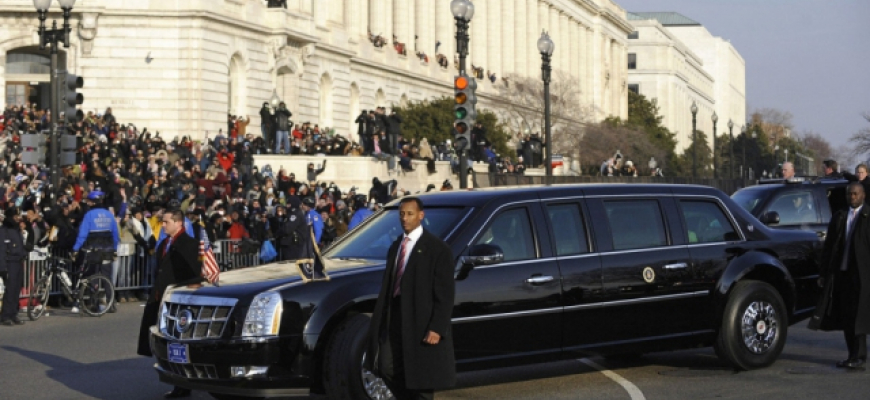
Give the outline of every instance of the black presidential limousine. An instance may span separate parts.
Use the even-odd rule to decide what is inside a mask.
[[[456,294],[452,329],[459,372],[580,357],[630,354],[714,345],[718,355],[738,369],[762,368],[774,362],[784,347],[789,326],[809,316],[817,300],[819,238],[813,232],[770,230],[722,192],[704,186],[615,184],[527,187],[421,194],[425,211],[424,228],[446,240],[456,256]],[[220,287],[180,288],[165,294],[158,326],[152,327],[151,346],[158,362],[154,365],[163,382],[212,393],[217,398],[265,397],[324,393],[333,398],[389,398],[382,381],[362,368],[365,336],[381,281],[388,247],[402,233],[395,201],[324,252],[325,272],[313,275],[294,264],[274,264],[222,274]]]

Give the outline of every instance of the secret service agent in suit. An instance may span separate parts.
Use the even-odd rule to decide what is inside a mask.
[[[832,330],[843,330],[848,352],[848,358],[835,364],[840,368],[864,370],[867,356],[866,337],[870,329],[870,210],[864,205],[865,195],[863,186],[858,182],[853,182],[848,185],[846,195],[849,208],[836,213],[829,223],[822,261],[822,274],[819,283],[825,287],[824,293],[809,324],[809,329]]]
[[[367,353],[376,356],[366,358],[366,367],[384,379],[388,387],[397,399],[433,399],[434,391],[453,387],[456,377],[451,321],[455,292],[453,257],[451,250],[441,239],[422,228],[421,223],[424,217],[423,204],[418,198],[406,197],[401,200],[399,211],[400,220],[404,233],[389,249],[382,285],[370,325],[370,339]]]
[[[27,254],[25,250],[23,237],[18,225],[21,219],[17,207],[10,207],[5,212],[5,217],[0,228],[0,274],[4,274],[5,290],[3,297],[3,304],[0,310],[0,324],[7,326],[23,325],[25,323],[18,318],[19,308],[19,297],[23,280],[24,261]]]
[[[161,242],[156,250],[157,262],[156,277],[151,296],[147,300],[140,327],[140,333],[137,353],[150,358],[152,354],[149,343],[150,327],[157,324],[158,320],[159,306],[162,296],[170,285],[186,285],[190,287],[198,287],[203,280],[201,276],[201,262],[199,258],[199,243],[185,232],[184,225],[184,214],[179,210],[163,213],[162,222],[164,230],[169,237]],[[176,398],[190,396],[190,389],[175,387],[172,391],[165,394],[165,398]]]

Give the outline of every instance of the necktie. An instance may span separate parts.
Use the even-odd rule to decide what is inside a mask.
[[[846,271],[848,268],[848,263],[850,256],[851,245],[852,239],[852,233],[857,218],[857,209],[850,209],[849,217],[847,220],[845,240],[846,240],[842,257],[840,269],[842,271]]]
[[[172,236],[168,237],[166,246],[164,248],[163,255],[165,256],[172,242]]]
[[[395,282],[394,286],[393,297],[400,296],[400,290],[401,280],[404,272],[405,262],[406,246],[410,239],[410,238],[406,236],[401,244],[399,254],[397,260],[397,269]]]

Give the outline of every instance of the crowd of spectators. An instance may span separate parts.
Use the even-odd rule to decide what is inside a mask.
[[[262,170],[253,164],[253,154],[269,154],[270,147],[262,137],[256,137],[245,128],[250,119],[228,116],[228,133],[222,130],[200,142],[183,135],[166,141],[159,133],[119,122],[109,108],[101,114],[89,112],[81,123],[64,129],[83,138],[81,164],[63,168],[56,200],[51,200],[48,169],[44,166],[26,165],[21,162],[20,136],[50,128],[51,115],[33,106],[5,106],[0,123],[0,208],[17,207],[25,217],[20,226],[28,249],[45,246],[68,251],[74,244],[80,221],[89,208],[83,201],[92,190],[105,192],[105,202],[119,224],[122,243],[135,243],[146,249],[153,249],[160,231],[160,215],[165,210],[182,209],[198,228],[194,234],[207,233],[209,241],[248,238],[261,242],[273,238],[276,233],[276,207],[289,203],[289,197],[298,197],[301,204],[312,204],[325,222],[320,246],[326,245],[346,232],[355,212],[362,208],[372,210],[396,197],[410,193],[398,187],[395,180],[381,181],[375,178],[370,190],[362,191],[357,188],[339,188],[335,183],[320,181],[317,176],[327,168],[327,160],[310,164],[305,171],[274,170],[266,164]],[[306,123],[293,129],[292,154],[325,155],[365,155],[361,146],[327,129]],[[399,157],[418,158],[448,157],[449,145],[429,146],[425,139],[420,142],[406,141],[399,136],[396,143]],[[392,153],[385,141],[380,152]],[[410,167],[410,162],[399,161],[401,165]]]

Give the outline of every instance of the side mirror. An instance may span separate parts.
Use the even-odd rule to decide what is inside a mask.
[[[462,265],[476,266],[483,265],[490,265],[499,263],[504,260],[504,255],[502,250],[498,245],[480,244],[472,247],[469,251],[469,255],[467,256],[460,257],[460,261]]]
[[[768,211],[762,215],[759,219],[762,223],[769,226],[778,225],[780,222],[780,217],[777,211]]]

